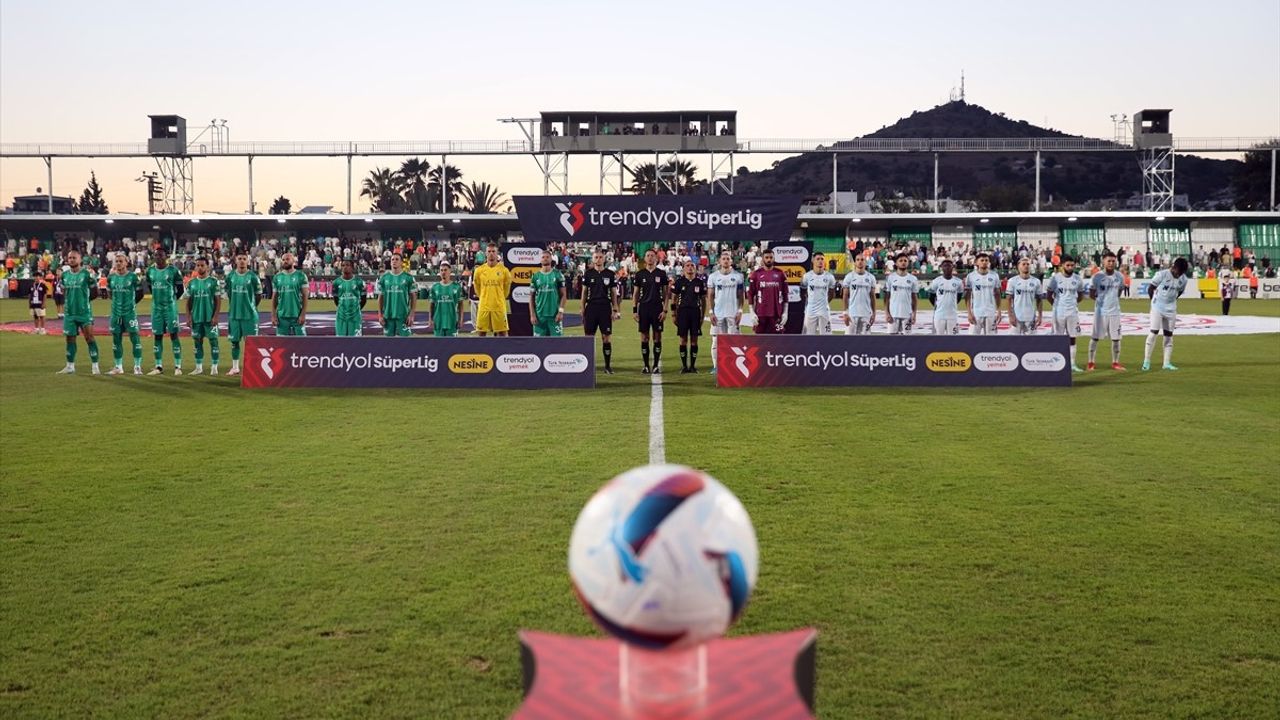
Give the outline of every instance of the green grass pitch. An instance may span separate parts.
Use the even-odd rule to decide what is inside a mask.
[[[0,717],[501,717],[520,703],[517,629],[594,634],[571,592],[565,561],[572,520],[591,493],[610,476],[647,461],[649,378],[640,375],[637,334],[625,315],[615,339],[616,376],[599,376],[596,390],[575,392],[241,391],[233,377],[90,377],[82,346],[78,376],[54,377],[63,363],[62,338],[0,334]],[[1125,375],[1102,370],[1063,390],[836,389],[718,390],[709,375],[681,376],[674,334],[664,343],[667,459],[705,469],[736,491],[753,517],[761,546],[761,573],[754,596],[734,635],[814,626],[820,631],[817,708],[821,717],[1278,717],[1280,682],[1280,335],[1176,338],[1177,373],[1139,373],[1143,339],[1124,338]],[[1236,313],[1280,315],[1280,302],[1236,301]],[[25,302],[3,301],[0,321],[23,319]],[[1183,301],[1183,312],[1215,313],[1214,301]],[[110,338],[100,338],[104,369],[110,365]]]

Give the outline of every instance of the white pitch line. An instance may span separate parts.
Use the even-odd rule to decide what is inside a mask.
[[[665,442],[663,408],[663,395],[662,376],[659,372],[651,376],[651,403],[649,421],[649,464],[665,464]]]

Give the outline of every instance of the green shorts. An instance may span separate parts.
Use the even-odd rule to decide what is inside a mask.
[[[139,326],[136,316],[118,316],[112,315],[109,320],[110,333],[119,335],[128,334],[134,334],[138,332]]]
[[[74,316],[66,315],[63,319],[63,334],[68,337],[73,337],[79,334],[83,329],[87,327],[91,329],[93,324],[93,320],[92,316]]]
[[[383,333],[385,337],[406,337],[411,336],[412,332],[405,319],[398,319],[386,318],[383,328]]]
[[[299,323],[297,318],[279,318],[276,328],[276,336],[306,336],[305,326]]]
[[[539,317],[532,323],[533,335],[539,337],[558,337],[563,335],[563,328],[562,324],[556,321],[555,316],[547,318]]]
[[[353,337],[362,335],[362,318],[352,318],[348,319],[340,318],[336,318],[335,323],[335,330],[337,336]]]
[[[259,325],[257,320],[238,320],[234,319],[228,321],[227,328],[227,337],[233,342],[238,343],[242,338],[257,335]]]
[[[438,337],[453,337],[457,336],[457,327],[441,327],[437,326],[433,328],[433,336]]]
[[[176,334],[180,331],[180,326],[178,314],[175,308],[152,308],[151,321],[152,331],[154,335],[170,334]]]
[[[216,339],[219,334],[217,323],[211,322],[205,322],[197,323],[193,322],[191,325],[191,336],[193,341],[205,339]]]

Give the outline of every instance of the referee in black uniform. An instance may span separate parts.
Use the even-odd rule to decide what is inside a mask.
[[[585,336],[594,337],[598,330],[602,336],[602,345],[605,374],[613,374],[611,363],[612,347],[611,342],[612,322],[620,317],[618,305],[619,301],[617,281],[614,271],[604,266],[604,254],[597,248],[592,251],[592,264],[584,273],[581,280],[581,304]]]
[[[698,349],[698,339],[706,309],[707,287],[706,279],[696,274],[696,266],[692,260],[686,260],[683,266],[683,274],[674,281],[672,306],[676,319],[677,332],[680,342],[680,355],[682,366],[682,373],[697,373],[696,364]]]
[[[645,266],[634,275],[633,294],[633,317],[638,322],[644,366],[642,374],[650,374],[650,334],[653,334],[653,373],[661,373],[660,364],[662,345],[662,333],[670,291],[667,274],[656,266],[657,253],[652,248],[645,252],[644,258]]]

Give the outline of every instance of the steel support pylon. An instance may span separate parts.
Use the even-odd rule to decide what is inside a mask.
[[[162,183],[162,205],[159,212],[169,214],[190,214],[195,213],[193,166],[193,159],[188,156],[155,156]]]
[[[1139,162],[1143,175],[1142,202],[1142,210],[1156,212],[1174,210],[1175,178],[1175,154],[1172,147],[1156,147],[1139,150]]]

